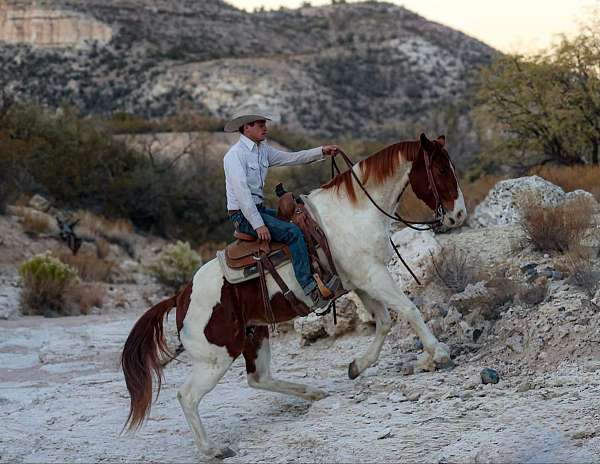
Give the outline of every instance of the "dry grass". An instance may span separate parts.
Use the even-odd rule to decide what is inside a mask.
[[[105,288],[101,285],[96,283],[83,283],[81,284],[69,286],[65,295],[65,300],[66,306],[77,310],[82,314],[89,314],[92,307],[97,307],[102,308],[106,292]]]
[[[68,315],[70,311],[66,311],[64,299],[68,284],[54,280],[43,280],[41,281],[30,276],[25,276],[22,280],[21,305],[21,313],[28,315],[32,315],[45,314],[49,312]]]
[[[52,216],[32,209],[24,210],[23,223],[23,229],[30,234],[39,235],[54,232],[56,229],[56,220]]]
[[[582,247],[578,247],[568,252],[559,263],[560,269],[569,276],[568,281],[570,284],[580,288],[586,293],[589,298],[593,298],[597,289],[600,287],[600,272],[595,270],[593,266],[593,252],[589,249]]]
[[[593,224],[593,207],[589,200],[581,198],[555,206],[540,206],[540,200],[537,195],[528,192],[521,195],[517,202],[521,216],[518,223],[524,233],[525,244],[532,245],[537,251],[557,251],[563,253],[576,248],[580,245],[582,239]]]
[[[132,234],[134,230],[132,223],[128,220],[124,219],[111,220],[84,210],[77,211],[76,217],[79,219],[78,227],[87,231],[92,235],[98,235],[102,234],[113,237],[126,237]]]
[[[474,284],[484,279],[487,275],[482,269],[481,263],[477,260],[471,257],[465,252],[453,245],[447,248],[443,248],[437,256],[432,258],[432,268],[439,282],[454,294],[463,292],[469,284]]]
[[[101,238],[96,240],[95,245],[96,243],[96,253],[98,258],[102,260],[106,259],[108,256],[110,252],[110,244],[109,242]]]
[[[95,255],[87,253],[80,253],[74,256],[71,252],[61,251],[54,254],[64,263],[70,266],[76,270],[80,278],[89,282],[108,282],[115,264],[114,262],[100,259]]]
[[[531,170],[531,174],[537,175],[560,187],[566,192],[570,192],[579,189],[587,191],[593,194],[596,199],[600,202],[600,167],[591,165],[584,165],[580,166],[556,167],[542,166],[544,167],[537,167]]]

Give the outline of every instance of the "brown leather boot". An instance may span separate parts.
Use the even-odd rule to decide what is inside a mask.
[[[310,294],[311,299],[312,303],[312,309],[314,310],[323,308],[329,304],[332,298],[325,298],[317,286]],[[326,285],[327,288],[334,296],[341,284],[341,282],[338,276],[334,274],[329,280]]]

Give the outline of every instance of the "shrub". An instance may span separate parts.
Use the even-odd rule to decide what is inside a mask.
[[[66,307],[78,308],[79,312],[82,314],[89,314],[92,307],[102,307],[104,302],[106,291],[104,287],[96,283],[85,283],[78,285],[69,286],[65,295]]]
[[[580,247],[570,251],[566,254],[562,263],[562,268],[568,275],[568,282],[573,285],[583,290],[589,298],[593,298],[600,282],[600,273],[594,269],[592,255],[589,250]]]
[[[83,253],[79,253],[75,256],[70,252],[59,252],[58,257],[60,261],[76,271],[79,277],[85,281],[106,282],[108,281],[115,262],[99,259],[95,254]]]
[[[151,273],[164,285],[175,291],[179,291],[186,283],[190,281],[196,271],[201,264],[201,259],[199,255],[191,249],[189,243],[178,241],[177,243],[167,246],[157,262],[149,268]]]
[[[19,269],[23,285],[21,300],[22,309],[25,314],[35,314],[44,313],[48,310],[61,314],[67,313],[68,309],[65,305],[65,297],[68,287],[76,282],[77,274],[75,270],[49,253],[44,253],[36,256],[22,263]]]
[[[484,279],[484,274],[482,271],[481,263],[477,260],[472,258],[465,252],[454,246],[443,248],[436,258],[432,256],[432,264],[435,275],[444,286],[454,293],[460,293],[470,284],[474,284]]]
[[[519,225],[524,233],[526,244],[532,245],[537,251],[557,251],[563,253],[579,246],[582,239],[591,226],[594,212],[592,204],[586,199],[580,198],[554,206],[540,206],[540,200],[538,196],[532,193],[524,193],[518,200],[518,206],[520,213]]]

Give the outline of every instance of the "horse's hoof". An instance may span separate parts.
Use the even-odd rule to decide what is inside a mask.
[[[360,374],[360,372],[356,364],[355,360],[349,364],[348,373],[349,378],[352,380],[356,379]]]
[[[231,448],[227,447],[226,447],[221,450],[219,454],[215,455],[215,458],[221,460],[231,457],[235,456],[236,454]]]

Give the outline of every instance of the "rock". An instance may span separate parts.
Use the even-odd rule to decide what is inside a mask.
[[[485,384],[497,384],[499,381],[499,375],[497,371],[493,369],[489,368],[484,368],[481,372],[480,374],[482,383]]]
[[[513,335],[507,339],[506,343],[509,349],[510,348],[513,352],[518,353],[522,353],[524,349],[523,344],[523,336],[519,334],[517,335]]]
[[[566,200],[566,194],[561,188],[545,180],[538,176],[531,176],[505,180],[497,183],[490,191],[483,202],[477,206],[474,212],[469,219],[469,225],[472,227],[485,227],[497,225],[504,225],[518,222],[520,215],[518,209],[517,203],[519,196],[526,192],[534,192],[540,196],[540,205],[548,206],[558,204]]]
[[[302,318],[297,318],[294,322],[294,329],[300,336],[304,344],[311,343],[319,339],[327,337],[328,333],[325,329],[323,317],[316,316],[314,313]]]
[[[0,287],[0,320],[11,320],[19,317],[20,315],[19,307],[20,303],[20,290],[19,288],[7,286],[8,287]]]
[[[593,304],[599,307],[600,307],[600,289],[598,289],[598,290],[595,294],[595,295],[591,301]]]
[[[42,212],[46,212],[50,209],[51,205],[49,201],[45,198],[38,194],[36,194],[30,199],[29,204],[29,206],[37,210]]]
[[[522,393],[526,392],[532,389],[532,386],[530,382],[526,381],[518,385],[517,392]]]

